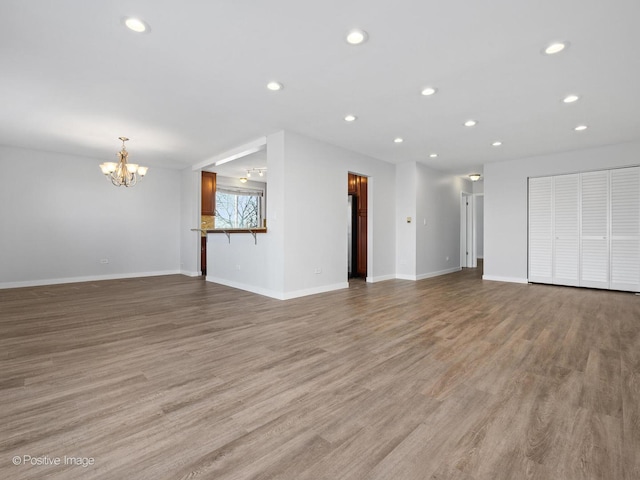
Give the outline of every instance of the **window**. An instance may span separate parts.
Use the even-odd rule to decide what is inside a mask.
[[[263,203],[264,193],[262,190],[248,189],[218,185],[216,192],[215,229],[234,228],[258,228],[262,226],[263,222]]]

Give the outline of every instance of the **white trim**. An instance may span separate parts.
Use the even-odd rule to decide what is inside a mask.
[[[461,271],[461,267],[454,267],[452,268],[440,271],[432,272],[427,273],[418,275],[416,276],[416,280],[421,280],[434,277],[448,274]]]
[[[284,294],[282,299],[286,300],[311,295],[349,288],[348,282],[342,282],[336,284],[328,285],[290,292]]]
[[[207,275],[206,277],[206,281],[219,284],[233,288],[280,300],[287,300],[341,289],[345,289],[349,287],[348,281],[341,283],[306,289],[283,293],[243,283],[231,281],[224,279]]]
[[[75,277],[48,279],[0,283],[0,289],[18,288],[40,286],[74,283],[89,282],[107,280],[111,280],[146,277],[170,275],[175,275],[183,273],[178,270],[167,270],[169,271],[147,272],[142,272],[122,274],[115,274],[91,276]]]
[[[232,161],[262,150],[267,146],[267,137],[260,137],[259,138],[247,143],[226,151],[218,155],[216,155],[193,166],[192,171],[198,171],[214,165],[221,165],[230,161]]]
[[[396,279],[413,281],[417,281],[444,275],[461,271],[463,269],[457,266],[449,269],[439,271],[429,272],[417,275],[396,274],[395,277]]]
[[[366,278],[366,282],[369,283],[375,283],[390,280],[396,279],[397,277],[396,275],[392,274],[390,275],[385,275],[370,277],[372,276],[367,276]]]
[[[239,282],[231,281],[223,278],[207,275],[205,278],[206,281],[249,292],[281,300],[283,299],[281,294],[278,292],[266,289],[252,285]]]
[[[415,275],[397,274],[396,274],[395,278],[397,279],[404,280],[415,281],[417,280],[417,276]]]
[[[503,282],[514,283],[525,284],[529,283],[528,279],[524,278],[514,277],[509,277],[489,275],[483,275],[482,278],[483,280]]]
[[[181,274],[185,276],[192,277],[196,277],[201,276],[201,271],[189,271],[181,270],[180,273]]]

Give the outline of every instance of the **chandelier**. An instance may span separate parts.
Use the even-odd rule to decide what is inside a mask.
[[[127,163],[128,153],[125,147],[125,142],[129,140],[127,137],[118,137],[122,142],[122,150],[116,154],[119,158],[119,162],[107,162],[100,164],[101,172],[110,179],[113,185],[118,186],[131,187],[137,185],[138,179],[145,176],[148,170],[148,167],[139,166],[138,164]]]

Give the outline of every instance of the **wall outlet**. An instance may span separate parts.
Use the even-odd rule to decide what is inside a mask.
[[[242,265],[238,264],[237,263],[236,268],[238,271],[241,270],[241,266]]]
[[[448,256],[446,256],[446,261],[449,261],[450,257]]]
[[[322,269],[320,268],[316,268],[314,271],[315,274],[320,274],[322,273]]]
[[[109,263],[109,259],[105,258],[104,258],[100,260],[100,263],[103,264],[107,264]]]

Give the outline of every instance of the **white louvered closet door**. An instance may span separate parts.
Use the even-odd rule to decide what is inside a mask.
[[[553,222],[552,218],[553,208],[553,177],[529,178],[528,231],[529,244],[528,249],[528,277],[530,282],[553,283]]]
[[[579,192],[580,174],[564,175],[554,177],[553,206],[553,283],[563,285],[578,286],[580,280],[579,276],[580,228],[579,222],[580,218],[580,196]]]
[[[580,286],[599,288],[609,288],[609,171],[595,171],[581,174],[581,243]]]
[[[611,283],[610,288],[618,290],[635,291],[640,292],[640,167],[631,167],[611,171]]]

